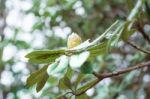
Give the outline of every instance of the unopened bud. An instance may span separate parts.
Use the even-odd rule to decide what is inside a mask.
[[[81,44],[82,41],[80,36],[78,34],[74,33],[70,34],[72,35],[69,35],[67,43],[68,48],[72,48],[77,46],[77,45]]]

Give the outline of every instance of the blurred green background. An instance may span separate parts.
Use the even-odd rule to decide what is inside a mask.
[[[82,37],[83,41],[87,39],[93,40],[106,30],[116,19],[125,20],[131,11],[135,4],[137,0],[0,0],[0,99],[51,99],[61,93],[61,91],[56,85],[55,79],[51,79],[55,83],[51,84],[48,81],[44,88],[38,93],[36,93],[35,88],[28,88],[25,86],[26,80],[30,73],[36,70],[42,66],[40,65],[32,64],[27,62],[27,60],[24,56],[28,53],[36,49],[55,49],[65,47],[67,46],[67,36],[73,32],[78,33]],[[89,97],[89,99],[150,99],[150,68],[144,68],[142,69],[133,71],[122,76],[111,78],[107,78],[103,80],[95,87],[87,91],[86,93]],[[93,60],[86,65],[92,66],[96,70],[98,69],[102,71],[113,71],[117,69],[124,68],[133,64],[139,63],[150,59],[150,57],[136,50],[124,42],[120,41],[118,44],[119,48],[116,48],[109,54],[101,56],[98,56]],[[130,38],[144,48],[149,49],[149,45],[144,40],[139,30]],[[137,21],[142,22],[142,28],[149,36],[150,32],[150,22],[143,12]],[[86,81],[91,78],[91,74],[87,74]]]

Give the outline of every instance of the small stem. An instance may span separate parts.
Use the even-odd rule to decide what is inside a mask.
[[[144,53],[149,54],[150,54],[150,52],[142,48],[133,42],[131,41],[127,41],[127,45],[128,44],[134,48]]]

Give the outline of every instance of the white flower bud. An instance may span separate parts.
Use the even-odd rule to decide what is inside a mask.
[[[80,36],[78,34],[74,33],[70,34],[72,35],[69,35],[67,43],[67,47],[70,48],[76,47],[77,45],[81,44],[82,41]]]

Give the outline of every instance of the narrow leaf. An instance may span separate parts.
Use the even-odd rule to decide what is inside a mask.
[[[77,92],[78,93],[85,91],[86,91],[95,85],[99,80],[97,79],[95,79],[87,83],[78,89]]]
[[[65,75],[66,76],[67,76],[70,80],[73,75],[73,70],[69,67],[68,66],[67,71]]]
[[[64,78],[64,82],[65,86],[67,86],[70,90],[71,88],[71,83],[68,77],[66,75]]]
[[[36,90],[38,92],[43,88],[45,84],[48,79],[48,77],[49,77],[47,73],[44,73],[42,79],[37,83]]]
[[[59,82],[58,87],[62,89],[68,89],[68,88],[64,82],[65,82],[64,79],[64,77],[60,79]]]
[[[43,51],[34,51],[26,55],[25,57],[29,59],[28,61],[34,63],[39,63],[37,64],[44,63],[49,63],[54,62],[56,58],[57,58],[61,55],[64,54],[65,51],[63,50],[47,50]]]
[[[87,49],[89,51],[99,50],[99,49],[107,47],[107,42],[109,41],[105,41],[101,43],[93,46]]]
[[[42,79],[43,73],[45,73],[48,66],[47,65],[45,66],[39,70],[36,71],[31,74],[27,79],[27,86],[30,87],[32,86]]]

